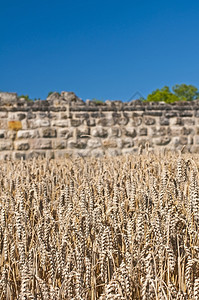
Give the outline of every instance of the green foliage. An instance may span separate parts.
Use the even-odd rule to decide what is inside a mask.
[[[199,96],[199,92],[197,88],[195,86],[191,85],[181,84],[182,85],[177,84],[176,85],[172,87],[172,89],[174,93],[180,100],[181,101],[191,101],[197,99]]]
[[[147,102],[158,102],[162,101],[166,103],[172,103],[180,100],[179,99],[179,98],[171,92],[168,86],[166,86],[161,89],[157,89],[147,96]]]
[[[99,100],[99,99],[94,98],[90,100],[95,103],[97,105],[103,105],[104,104],[103,100]]]
[[[28,95],[20,95],[19,98],[23,98],[27,101],[32,101],[34,100],[30,99]]]
[[[196,99],[199,97],[199,93],[197,88],[192,85],[180,84],[181,85],[177,84],[171,88],[173,92],[171,92],[168,86],[165,86],[161,89],[157,89],[147,96],[147,102],[158,102],[162,101],[166,103],[173,103],[179,101],[191,101]]]
[[[53,91],[50,91],[47,96],[48,98],[52,93],[53,95]]]

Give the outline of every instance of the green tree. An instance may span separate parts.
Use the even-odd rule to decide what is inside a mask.
[[[166,86],[161,89],[157,89],[147,96],[147,102],[158,102],[162,101],[167,103],[171,103],[181,100],[176,95],[171,92],[168,86]]]
[[[181,101],[191,101],[197,99],[199,97],[199,93],[198,89],[194,86],[193,85],[179,84],[181,85],[177,84],[176,85],[172,87],[172,89],[174,93],[180,100]]]

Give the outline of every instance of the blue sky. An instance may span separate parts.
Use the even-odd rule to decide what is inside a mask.
[[[39,0],[17,0],[0,0],[1,15],[0,20],[0,90],[27,94],[32,98],[38,98],[45,99],[49,91],[73,91],[83,100],[95,98],[104,100],[109,99],[120,99],[125,101],[138,91],[145,97],[152,91],[165,85],[172,86],[178,83],[193,84],[199,88],[199,1],[167,0],[168,1],[140,0],[95,0],[67,0],[63,1]]]

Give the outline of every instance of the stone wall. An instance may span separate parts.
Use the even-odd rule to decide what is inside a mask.
[[[107,101],[101,105],[97,105],[91,101],[84,102],[71,92],[62,92],[61,95],[55,92],[45,100],[29,101],[22,98],[18,98],[16,93],[0,93],[0,159],[11,158],[17,159],[24,158],[31,158],[39,156],[47,157],[51,158],[72,155],[90,156],[113,155],[132,153],[137,152],[140,146],[144,147],[147,143],[149,148],[168,149],[181,149],[185,145],[187,150],[193,152],[199,152],[199,99],[192,102],[183,102],[170,105],[163,103],[144,103],[140,101],[133,101],[128,103],[124,103],[120,101]]]

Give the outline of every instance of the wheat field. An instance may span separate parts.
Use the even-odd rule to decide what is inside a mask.
[[[199,299],[199,166],[199,155],[184,154],[167,152],[163,154],[146,153],[112,158],[68,158],[60,160],[4,161],[0,161],[0,299],[53,299],[92,299],[144,299]]]

